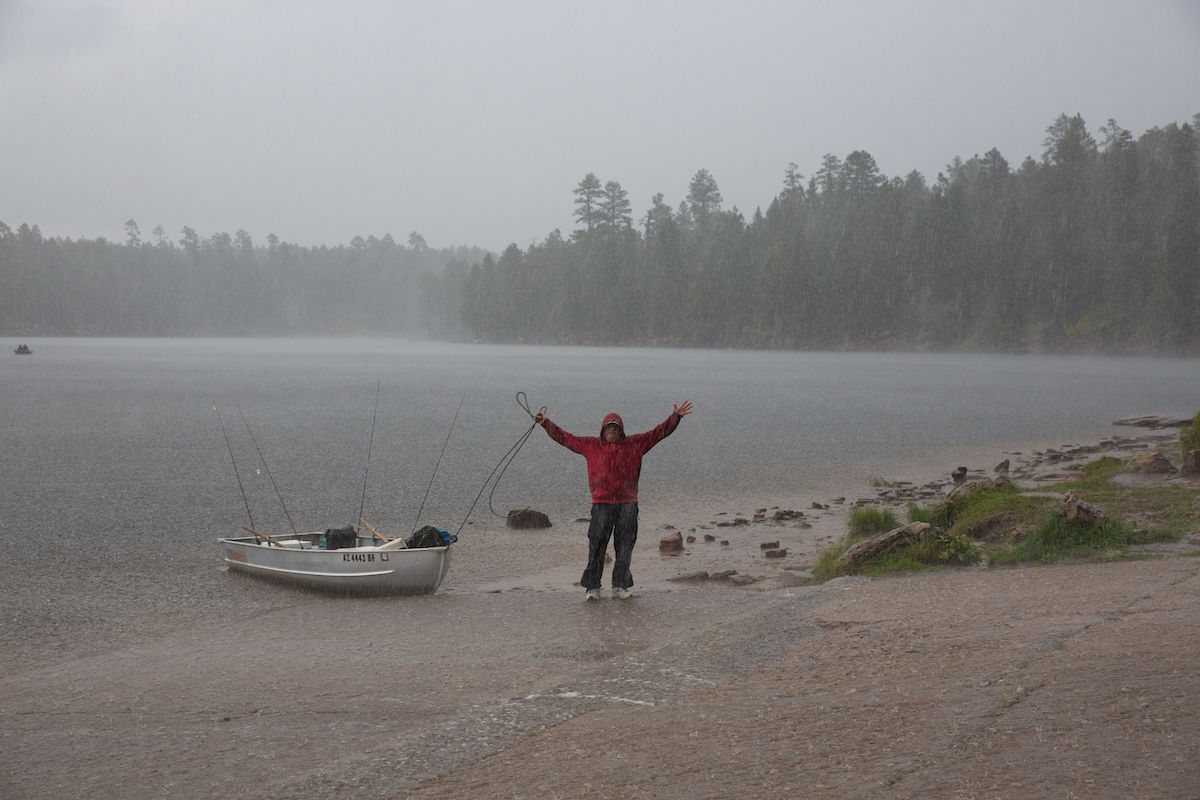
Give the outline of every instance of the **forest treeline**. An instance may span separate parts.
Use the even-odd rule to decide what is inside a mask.
[[[618,183],[587,174],[575,189],[577,229],[567,239],[557,232],[524,251],[514,246],[472,268],[464,289],[464,322],[484,340],[822,349],[955,349],[981,351],[1066,351],[1200,353],[1200,163],[1197,159],[1200,120],[1153,129],[1136,138],[1110,119],[1093,138],[1081,116],[1062,115],[1047,128],[1042,157],[1013,166],[995,149],[965,161],[955,158],[931,185],[919,172],[888,179],[867,151],[827,157],[806,182],[794,163],[785,171],[781,193],[748,221],[736,209],[722,210],[719,186],[706,169],[695,173],[684,201],[672,208],[659,194],[635,226],[626,194]]]
[[[402,333],[450,337],[459,335],[459,289],[470,264],[479,262],[486,252],[473,246],[433,250],[415,231],[403,246],[387,235],[381,238],[356,236],[349,245],[308,247],[282,242],[272,234],[265,245],[256,245],[245,230],[202,237],[192,227],[183,227],[179,241],[170,240],[158,225],[146,242],[135,219],[125,222],[126,242],[43,237],[36,225],[22,224],[15,230],[0,221],[0,335],[194,336],[315,335]]]
[[[1200,353],[1200,116],[1135,135],[1110,120],[1093,135],[1081,117],[1063,114],[1047,128],[1042,156],[1013,166],[995,149],[966,160],[956,158],[931,182],[917,172],[889,179],[865,150],[827,157],[809,177],[788,164],[779,194],[747,220],[736,208],[725,210],[717,180],[704,168],[694,174],[684,200],[673,206],[659,193],[636,221],[625,189],[588,173],[574,189],[575,231],[555,232],[524,250],[514,244],[498,255],[467,247],[432,249],[415,232],[404,246],[387,237],[356,237],[349,245],[302,247],[270,237],[260,246],[244,231],[203,236],[186,227],[174,241],[158,226],[146,242],[135,220],[126,221],[126,242],[41,237],[36,225],[0,226],[0,335],[253,335],[401,333],[507,342],[773,348]]]

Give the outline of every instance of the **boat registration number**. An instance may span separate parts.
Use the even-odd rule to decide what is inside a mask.
[[[343,553],[343,561],[372,562],[376,560],[374,553]]]

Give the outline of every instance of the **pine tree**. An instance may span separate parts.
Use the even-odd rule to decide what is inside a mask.
[[[575,221],[583,226],[582,230],[588,233],[592,232],[600,218],[600,206],[604,193],[600,181],[594,173],[588,172],[573,191],[575,198]]]

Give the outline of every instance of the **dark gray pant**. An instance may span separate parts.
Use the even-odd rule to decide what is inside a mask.
[[[581,579],[581,585],[586,589],[599,589],[601,585],[605,556],[610,536],[613,540],[615,554],[612,575],[612,588],[632,588],[633,581],[630,567],[633,549],[637,537],[638,503],[605,504],[597,503],[592,505],[588,537],[589,543],[588,562]]]

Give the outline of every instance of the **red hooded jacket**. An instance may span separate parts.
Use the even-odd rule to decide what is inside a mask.
[[[636,502],[643,455],[678,428],[681,417],[673,411],[670,416],[652,430],[630,436],[625,436],[621,417],[614,413],[604,416],[599,437],[583,437],[566,432],[546,417],[542,423],[550,437],[567,448],[585,457],[592,502],[609,504]],[[621,433],[617,442],[608,443],[603,440],[603,428],[610,422],[616,422]]]

